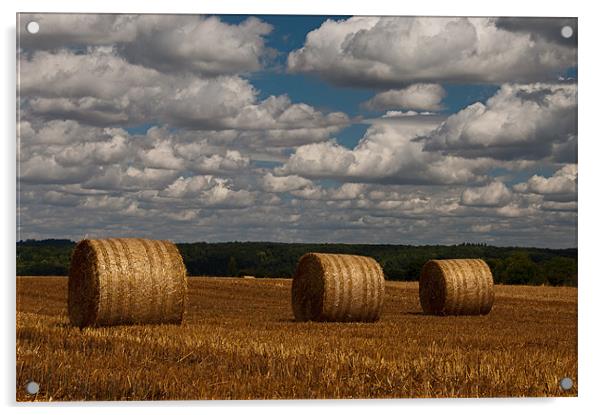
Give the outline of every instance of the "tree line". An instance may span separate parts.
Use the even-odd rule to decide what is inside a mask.
[[[490,267],[496,283],[510,284],[555,285],[577,286],[577,248],[555,249],[512,247],[498,247],[485,244],[435,245],[422,246],[400,245],[324,244],[253,242],[238,242],[216,243],[197,242],[177,244],[186,266],[189,275],[229,276],[234,277],[249,275],[257,277],[289,277],[293,274],[298,258],[308,252],[320,252],[365,255],[375,258],[381,265],[387,279],[405,281],[417,280],[424,263],[430,259],[469,258],[483,258]],[[17,275],[67,275],[71,253],[75,245],[74,241],[58,239],[21,241],[17,243]]]

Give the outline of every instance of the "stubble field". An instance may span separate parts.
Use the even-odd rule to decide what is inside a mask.
[[[130,326],[80,329],[69,326],[66,307],[67,277],[17,277],[17,315],[16,384],[18,401],[208,399],[402,398],[413,397],[577,396],[577,289],[561,287],[495,286],[495,305],[490,315],[477,317],[436,317],[423,315],[419,304],[417,283],[387,282],[384,309],[379,323],[295,323],[290,306],[290,279],[237,279],[194,277],[189,279],[189,299],[183,326]],[[40,390],[36,395],[29,395],[24,388],[29,381],[39,382]],[[564,377],[573,378],[574,386],[568,391],[560,390],[559,381]]]

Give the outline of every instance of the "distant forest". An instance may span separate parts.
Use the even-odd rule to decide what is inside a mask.
[[[428,259],[467,258],[482,258],[489,264],[496,283],[510,284],[555,285],[577,286],[577,249],[551,249],[512,247],[497,247],[484,244],[436,245],[424,246],[341,244],[317,244],[250,242],[206,243],[177,243],[189,275],[230,276],[234,277],[248,275],[259,277],[290,277],[294,271],[298,258],[308,252],[321,252],[365,255],[375,258],[382,266],[387,279],[409,281],[418,279],[421,267]],[[17,275],[67,275],[71,253],[75,245],[74,241],[50,239],[21,241],[17,243]]]

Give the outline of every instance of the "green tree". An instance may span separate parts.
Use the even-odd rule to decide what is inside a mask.
[[[484,258],[489,265],[496,283],[529,284],[577,285],[577,249],[552,249],[485,246],[481,244],[438,245],[424,246],[344,244],[310,244],[259,242],[237,242],[215,243],[198,242],[177,244],[189,275],[236,276],[249,274],[261,277],[290,277],[294,272],[298,259],[307,252],[324,252],[363,255],[375,258],[381,264],[388,280],[417,280],[424,263],[430,259],[469,258]],[[17,275],[67,275],[72,251],[75,245],[71,240],[21,241],[17,243]]]
[[[542,264],[542,271],[546,276],[547,280],[553,285],[568,285],[577,286],[577,263],[576,259],[563,257],[555,257]]]
[[[506,264],[503,274],[502,282],[510,284],[522,284],[535,283],[535,277],[537,274],[537,267],[527,252],[517,251],[505,260]]]
[[[234,276],[232,277],[238,276],[238,267],[236,259],[234,256],[230,256],[228,263],[227,272],[229,276]]]

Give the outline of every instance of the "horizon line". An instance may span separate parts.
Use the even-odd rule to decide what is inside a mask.
[[[454,246],[468,245],[483,246],[498,248],[511,248],[534,249],[567,250],[578,250],[578,246],[557,248],[550,247],[536,246],[510,245],[496,245],[485,242],[464,242],[452,244],[437,243],[425,244],[382,243],[330,242],[282,242],[263,240],[236,240],[212,242],[199,240],[200,241],[187,242],[164,239],[157,240],[168,240],[176,244],[194,244],[198,243],[213,244],[244,243],[264,243],[288,245],[355,245],[378,246],[407,246],[416,247],[439,246],[445,246],[449,247]],[[61,241],[67,241],[74,243],[86,239],[111,239],[109,238],[83,238],[77,241],[67,238],[51,238],[37,239],[23,239],[15,242],[16,244],[23,243],[30,241],[37,242],[52,241],[50,240]],[[138,238],[141,239],[154,239],[152,238]]]

